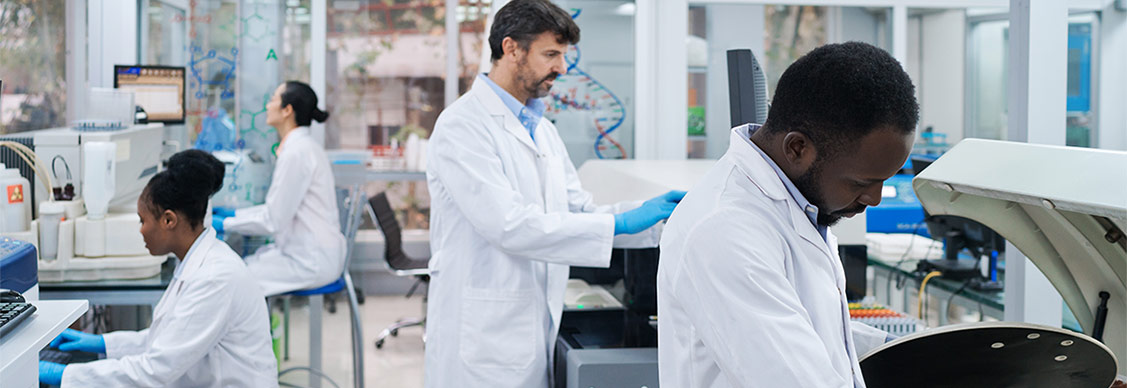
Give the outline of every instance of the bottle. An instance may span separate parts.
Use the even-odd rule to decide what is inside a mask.
[[[39,236],[40,242],[39,246],[41,258],[46,261],[55,260],[57,256],[59,243],[59,226],[64,216],[65,209],[62,204],[55,202],[42,202],[39,206]]]
[[[84,178],[82,190],[87,210],[87,218],[92,221],[104,219],[115,190],[115,166],[116,144],[112,142],[95,142],[83,143],[83,172]]]
[[[30,198],[26,198],[29,181],[21,176],[18,169],[8,168],[0,162],[0,192],[5,193],[5,198],[0,201],[0,232],[5,233],[23,232],[29,230],[30,220],[30,209],[28,205]]]

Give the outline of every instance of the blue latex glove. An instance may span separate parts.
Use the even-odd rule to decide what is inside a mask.
[[[615,234],[635,234],[651,227],[657,223],[668,218],[677,205],[687,192],[674,190],[646,201],[638,208],[615,215]]]
[[[62,351],[82,351],[92,353],[106,353],[105,342],[103,336],[91,334],[68,328],[63,331],[59,336],[50,343],[50,347],[56,348]]]
[[[225,232],[223,222],[228,217],[218,214],[214,214],[212,218],[212,226],[216,231],[217,235],[223,235]]]
[[[235,210],[233,209],[222,207],[215,207],[212,211],[214,215],[218,215],[225,218],[229,217],[233,217],[235,214]]]
[[[40,383],[56,386],[61,385],[62,376],[66,365],[45,361],[39,361],[39,379]]]

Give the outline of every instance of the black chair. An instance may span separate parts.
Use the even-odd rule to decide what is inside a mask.
[[[385,193],[382,192],[369,199],[369,209],[371,218],[377,222],[385,240],[385,264],[388,270],[396,276],[405,277],[414,277],[418,279],[405,296],[409,298],[421,284],[424,290],[423,303],[423,318],[402,318],[383,330],[379,335],[375,343],[377,350],[382,347],[388,336],[397,336],[399,330],[406,327],[419,326],[424,328],[424,342],[425,340],[425,326],[426,298],[425,291],[429,282],[428,260],[412,258],[403,251],[401,229]]]

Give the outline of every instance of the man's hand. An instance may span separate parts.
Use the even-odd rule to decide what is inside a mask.
[[[635,234],[651,227],[657,223],[668,218],[677,205],[686,194],[684,191],[670,191],[662,195],[649,200],[645,202],[638,208],[615,215],[615,234]]]

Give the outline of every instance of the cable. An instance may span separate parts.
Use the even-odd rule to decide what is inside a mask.
[[[973,280],[973,278],[965,280],[962,285],[948,297],[946,310],[943,315],[949,316],[950,308],[954,298],[968,286]]]
[[[24,145],[16,142],[5,141],[0,142],[0,146],[5,146],[11,149],[26,163],[33,169],[37,176],[43,179],[41,167],[39,167],[39,159],[31,150]]]
[[[931,278],[942,275],[941,271],[932,271],[926,275],[921,282],[919,290],[918,299],[918,315],[920,319],[923,319],[924,313],[923,307],[923,303],[925,298],[924,294],[926,285]]]
[[[44,183],[48,194],[54,186],[49,176],[44,169],[43,163],[33,151],[25,145],[12,141],[0,141],[0,147],[6,147],[13,150],[20,158],[32,168],[36,176]],[[53,195],[48,195],[48,202],[54,202]]]
[[[61,160],[65,168],[66,175],[66,179],[68,183],[73,179],[71,173],[68,162],[59,154],[52,158],[51,167],[52,177],[58,180],[57,166],[57,162]]]
[[[918,224],[911,234],[908,235],[911,236],[909,244],[903,255],[893,265],[893,269],[898,270],[903,263],[908,260],[913,247],[916,235],[926,223],[924,224]],[[904,278],[903,275],[897,275],[896,287],[897,291],[903,288],[903,282]],[[928,250],[925,252],[924,259],[926,260],[935,245],[933,240],[933,244],[929,244]],[[893,276],[889,276],[889,283],[893,282]]]

